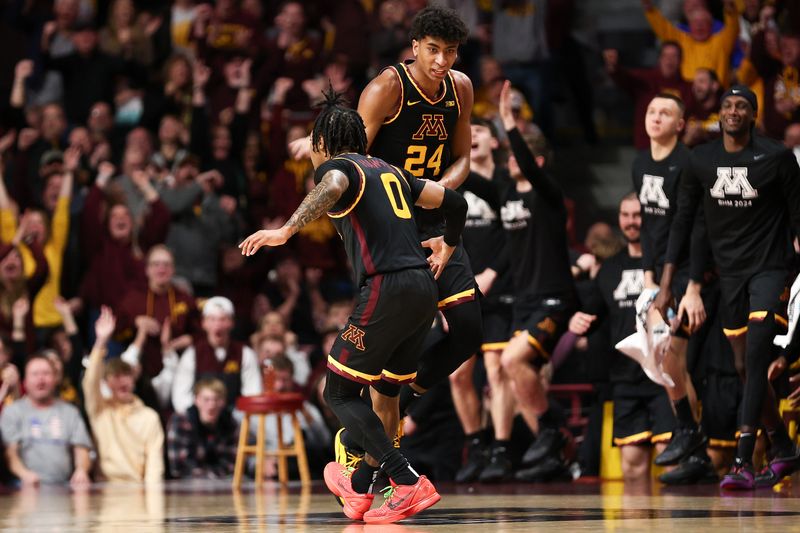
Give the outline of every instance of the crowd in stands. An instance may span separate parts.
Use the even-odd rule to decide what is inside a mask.
[[[99,480],[153,483],[166,479],[231,477],[241,416],[233,409],[237,396],[262,394],[264,368],[273,369],[276,390],[306,394],[302,423],[314,476],[332,456],[331,436],[340,427],[323,400],[326,353],[351,311],[355,291],[339,236],[325,216],[303,228],[287,247],[243,258],[236,244],[255,229],[281,227],[314,184],[311,161],[292,159],[287,144],[308,134],[321,92],[329,84],[354,104],[367,81],[384,67],[411,56],[407,29],[413,15],[427,3],[413,0],[267,1],[7,0],[0,10],[0,277],[0,483],[69,483],[77,488]],[[800,8],[793,2],[684,0],[682,15],[672,21],[651,0],[642,0],[644,14],[660,42],[657,65],[644,69],[625,66],[625,50],[595,50],[613,83],[628,94],[635,110],[631,141],[638,149],[649,146],[643,116],[651,97],[668,90],[680,95],[688,109],[684,141],[690,147],[719,136],[719,95],[736,80],[753,88],[759,97],[758,128],[800,153]],[[514,109],[522,133],[538,129],[553,140],[559,125],[553,113],[552,77],[565,77],[586,141],[597,142],[585,55],[570,33],[575,6],[568,0],[514,0],[506,2],[439,1],[458,10],[472,31],[455,68],[469,73],[475,88],[474,114],[499,125],[497,106],[503,79],[515,86]],[[461,431],[445,384],[406,418],[409,453],[441,479],[452,479],[460,463]],[[574,274],[580,281],[594,276],[603,260],[624,245],[608,224],[590,230],[585,243],[574,242]],[[603,363],[612,351],[600,332],[577,344],[573,371],[556,379],[604,384]],[[584,472],[597,473],[598,439],[585,438],[595,449],[577,454]],[[291,424],[282,418],[266,428],[268,444],[278,438],[273,424]],[[485,378],[477,377],[481,392],[489,393]],[[446,427],[448,439],[429,439]],[[266,476],[276,476],[275,465],[267,464]]]

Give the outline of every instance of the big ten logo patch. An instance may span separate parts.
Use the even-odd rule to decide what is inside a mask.
[[[363,351],[365,350],[364,339],[365,332],[354,325],[350,324],[346,330],[342,333],[341,338],[346,341],[352,343],[358,350]]]
[[[449,137],[444,124],[444,115],[440,114],[422,114],[422,122],[419,128],[412,136],[412,140],[421,140],[428,136],[436,137],[440,140],[445,140]]]

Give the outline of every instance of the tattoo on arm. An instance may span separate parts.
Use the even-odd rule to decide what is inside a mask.
[[[325,174],[325,175],[318,185],[306,196],[290,219],[287,221],[286,226],[293,228],[295,232],[303,227],[310,222],[317,219],[333,207],[348,187],[349,183],[345,175],[339,171],[333,170]]]

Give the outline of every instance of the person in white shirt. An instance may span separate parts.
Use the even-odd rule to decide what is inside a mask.
[[[217,296],[207,300],[203,307],[202,328],[206,334],[204,338],[195,341],[182,355],[175,374],[171,397],[174,410],[183,415],[194,402],[193,386],[200,377],[217,377],[225,383],[228,391],[227,403],[232,406],[238,396],[259,395],[262,391],[262,376],[256,353],[249,347],[231,338],[231,332],[234,326],[234,306],[229,299]]]

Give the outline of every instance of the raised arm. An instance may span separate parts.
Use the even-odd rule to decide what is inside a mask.
[[[499,105],[499,113],[510,142],[513,154],[523,174],[537,192],[552,202],[563,203],[563,196],[559,187],[540,167],[535,156],[525,142],[516,126],[516,122],[511,109],[510,81],[506,80],[502,88]]]
[[[345,174],[337,170],[330,170],[324,174],[321,180],[315,187],[304,199],[300,205],[284,226],[276,230],[261,230],[254,233],[244,240],[239,246],[243,255],[250,256],[263,246],[278,246],[282,245],[303,227],[310,222],[317,219],[331,209],[342,196],[349,186],[349,180]]]
[[[84,406],[90,419],[99,415],[102,410],[103,402],[101,391],[101,384],[104,361],[107,345],[115,328],[115,318],[109,307],[104,306],[101,310],[100,316],[95,324],[96,341],[90,355],[89,364],[86,370],[82,384],[84,396]]]

